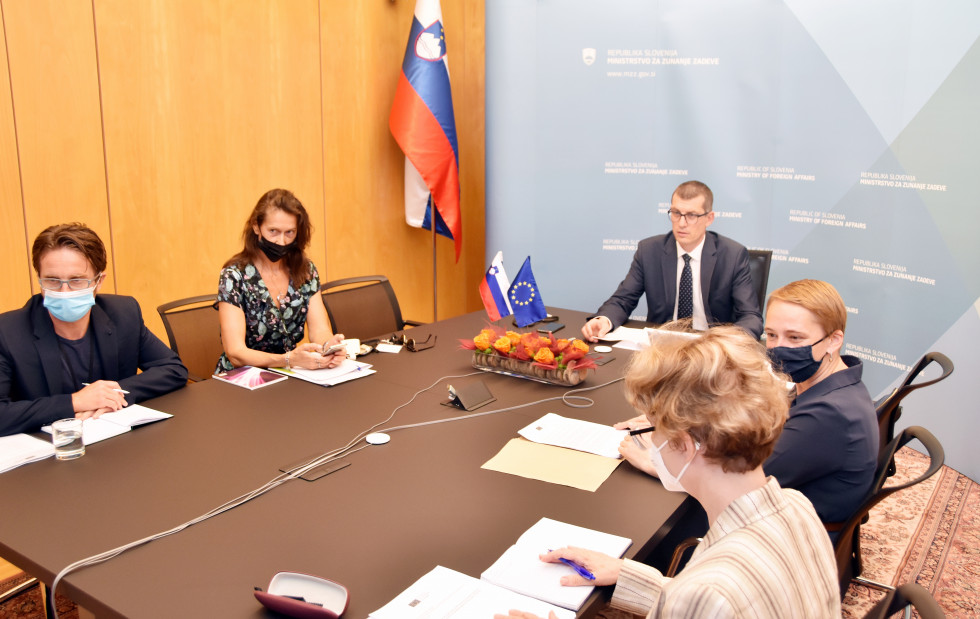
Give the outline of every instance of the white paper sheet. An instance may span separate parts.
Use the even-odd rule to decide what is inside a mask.
[[[619,446],[624,437],[628,434],[628,430],[617,430],[610,426],[586,421],[567,418],[553,413],[548,413],[542,417],[519,431],[520,436],[534,442],[568,448],[616,459],[621,457],[618,451]]]
[[[314,370],[295,368],[269,368],[276,372],[318,384],[331,386],[375,373],[370,364],[356,361],[346,358],[341,364],[333,368],[325,368]]]
[[[103,414],[98,418],[86,419],[83,423],[83,444],[89,445],[130,431],[132,427],[172,417],[173,415],[143,406],[139,404],[133,404],[118,411]],[[50,434],[52,430],[50,425],[40,428],[45,432]]]
[[[45,459],[54,455],[54,448],[51,442],[42,440],[27,434],[16,434],[0,438],[0,473],[8,471],[21,465]]]
[[[441,566],[437,566],[383,607],[368,616],[372,619],[486,619],[496,614],[507,614],[509,610],[516,609],[531,612],[541,617],[548,617],[549,612],[555,612],[559,619],[574,619],[575,613],[532,598],[527,597]]]
[[[561,563],[545,563],[540,560],[539,555],[549,551],[567,546],[574,546],[599,551],[614,557],[621,557],[633,542],[629,539],[553,520],[548,518],[542,518],[519,538],[495,563],[482,574],[481,579],[513,591],[576,611],[582,607],[594,588],[590,586],[572,587],[561,586],[560,580],[562,576],[575,573],[571,567]]]
[[[174,415],[163,412],[138,404],[132,404],[118,411],[102,414],[100,418],[117,424],[131,427],[169,418]]]

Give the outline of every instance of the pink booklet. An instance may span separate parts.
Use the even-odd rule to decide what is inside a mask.
[[[213,375],[214,378],[252,390],[267,386],[286,379],[285,375],[280,374],[260,368],[249,366],[243,366],[229,371],[218,373]]]

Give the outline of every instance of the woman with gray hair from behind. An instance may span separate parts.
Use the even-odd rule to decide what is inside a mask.
[[[786,419],[789,405],[785,376],[772,373],[765,348],[738,327],[716,327],[697,338],[664,338],[658,345],[635,354],[626,375],[627,398],[653,427],[649,458],[666,490],[690,493],[705,509],[711,527],[682,572],[671,579],[652,567],[580,548],[563,548],[541,555],[541,561],[556,562],[563,558],[578,563],[594,574],[594,582],[572,573],[561,578],[562,586],[615,585],[612,606],[649,617],[839,617],[841,612],[835,560],[829,539],[810,502],[800,492],[781,488],[774,477],[766,477],[761,466],[772,451]],[[507,617],[535,617],[513,609]]]

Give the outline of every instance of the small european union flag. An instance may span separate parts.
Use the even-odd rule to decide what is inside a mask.
[[[533,275],[531,267],[530,257],[527,257],[513,283],[508,290],[508,296],[518,327],[524,327],[547,317],[547,311]]]

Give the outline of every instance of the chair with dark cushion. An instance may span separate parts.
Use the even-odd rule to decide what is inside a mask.
[[[342,334],[346,337],[364,340],[375,339],[403,330],[407,326],[418,326],[424,323],[403,319],[398,301],[390,282],[385,276],[375,275],[334,280],[321,285],[321,292],[333,332]]]
[[[189,372],[189,379],[196,382],[212,377],[223,348],[220,337],[220,328],[215,294],[210,294],[182,299],[160,305],[157,310],[164,324],[171,349],[179,356]]]
[[[753,286],[756,291],[760,309],[760,311],[764,311],[772,254],[772,250],[748,250],[750,270]]]
[[[909,606],[915,609],[921,619],[945,619],[945,614],[939,604],[925,588],[915,583],[906,583],[891,591],[881,600],[865,615],[865,619],[885,619],[905,609],[906,618],[911,614],[907,610]]]
[[[842,599],[851,581],[881,590],[891,590],[891,587],[860,577],[863,567],[860,544],[859,527],[874,506],[887,497],[894,493],[919,483],[932,476],[942,467],[944,460],[944,450],[934,435],[922,427],[910,426],[888,444],[885,450],[879,455],[875,477],[872,486],[857,510],[839,526],[839,534],[834,546]],[[914,479],[905,482],[884,487],[888,474],[889,464],[893,461],[895,453],[913,439],[918,440],[925,449],[930,461],[927,470]]]
[[[894,437],[895,424],[902,414],[901,401],[914,390],[937,383],[947,378],[952,372],[954,368],[953,363],[946,355],[938,352],[929,352],[921,358],[908,374],[903,383],[889,394],[875,403],[880,435],[880,447],[879,454],[883,452]],[[941,372],[940,377],[912,384],[927,367],[936,362]],[[895,468],[892,461],[889,465],[889,475],[894,474]]]

